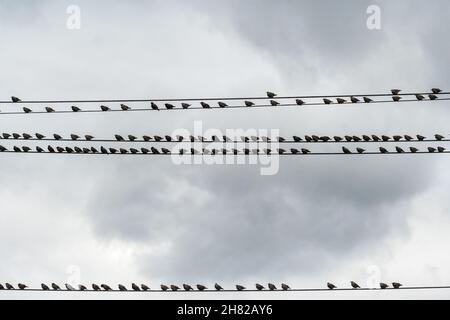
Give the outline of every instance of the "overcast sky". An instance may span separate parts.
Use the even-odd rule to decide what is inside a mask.
[[[448,155],[282,158],[279,173],[263,177],[256,165],[174,165],[168,157],[90,157],[2,154],[0,170],[1,227],[0,244],[0,283],[24,283],[37,288],[41,282],[65,284],[80,272],[81,283],[145,283],[155,288],[162,284],[202,283],[211,287],[216,281],[229,288],[238,283],[252,288],[256,282],[290,283],[291,287],[324,287],[328,281],[347,288],[351,279],[364,285],[378,273],[384,282],[398,281],[406,285],[450,285],[450,257],[448,253],[450,218]],[[75,99],[226,96],[259,96],[270,90],[283,95],[384,92],[396,87],[409,91],[423,91],[435,87],[450,90],[448,30],[450,3],[444,0],[350,1],[124,1],[0,1],[0,101],[15,95],[25,99]],[[0,132],[79,133],[109,139],[115,134],[170,134],[178,128],[193,129],[194,121],[203,121],[203,128],[278,129],[283,136],[313,134],[323,135],[396,134],[448,134],[449,102],[351,106],[343,108],[322,107],[172,112],[30,115],[0,116]],[[450,290],[414,292],[334,293],[274,295],[204,295],[213,298],[449,298]],[[67,29],[67,6],[76,5],[81,9],[81,29]],[[367,29],[368,6],[377,5],[381,10],[381,30]],[[50,296],[0,292],[0,298],[42,298]],[[20,108],[9,104],[0,106],[1,111]],[[78,297],[64,293],[56,297]],[[155,294],[148,298],[170,297]]]

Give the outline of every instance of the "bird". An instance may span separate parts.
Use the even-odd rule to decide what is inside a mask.
[[[386,283],[382,283],[381,281],[380,286],[381,287],[379,288],[384,289],[388,288],[388,285]]]
[[[422,141],[426,139],[426,137],[420,135],[416,135],[417,139],[420,141]]]
[[[176,291],[179,290],[179,287],[175,285],[171,285],[170,287],[172,291]]]
[[[244,286],[240,285],[236,285],[237,292],[238,291],[242,291],[246,289]]]
[[[121,154],[125,154],[128,153],[128,150],[123,148],[120,148],[119,151]]]
[[[199,291],[203,291],[207,289],[207,287],[203,285],[199,284],[196,285],[196,286]]]
[[[358,103],[360,100],[357,98],[353,96],[351,96],[350,99],[352,103]]]
[[[398,154],[399,153],[404,153],[404,150],[401,148],[397,146],[395,148]]]
[[[86,147],[82,148],[83,153],[87,154],[91,152],[92,150],[88,148],[84,148]]]
[[[66,282],[65,286],[67,290],[72,291],[76,290],[74,287],[67,283]]]
[[[94,139],[94,136],[90,135],[86,135],[84,136],[87,141],[90,141]]]
[[[120,104],[120,106],[123,111],[127,111],[130,110],[130,107],[124,104]]]
[[[445,152],[446,148],[442,147],[439,146],[438,148],[437,146],[438,152],[442,153]]]
[[[192,104],[185,103],[181,103],[182,108],[185,109],[189,108],[191,105]]]
[[[58,134],[53,134],[54,139],[57,140],[61,140],[62,138],[63,137]]]
[[[50,153],[54,153],[55,151],[55,149],[51,146],[49,145],[47,149]]]
[[[400,283],[396,282],[392,282],[392,285],[394,289],[398,289],[402,286],[404,286]]]
[[[146,286],[148,285],[142,284],[141,283],[141,288],[143,291],[147,291],[150,290],[150,287]]]
[[[22,150],[21,151],[20,147],[14,146],[13,149],[15,152],[21,152]]]
[[[425,97],[424,96],[420,94],[416,94],[415,96],[417,100],[421,101],[425,99]]]
[[[348,148],[344,147],[342,147],[342,149],[343,153],[347,154],[351,154],[352,153]]]
[[[154,140],[158,142],[163,140],[163,138],[159,136],[156,135],[152,138],[154,138]]]
[[[102,105],[100,107],[102,111],[107,112],[105,111],[110,111],[110,108],[106,106]]]
[[[298,142],[302,141],[302,138],[301,138],[297,136],[293,136],[293,140],[296,142]]]
[[[332,101],[330,99],[324,98],[323,101],[324,103],[328,105],[328,104],[332,104]]]
[[[143,138],[143,140],[147,142],[151,140],[152,138],[150,136],[144,135]]]
[[[269,91],[266,92],[268,98],[272,98],[271,99],[275,97],[276,95],[277,97],[277,94]]]
[[[100,291],[101,290],[100,286],[99,286],[96,284],[92,284],[92,289],[95,291]]]
[[[320,139],[321,140],[325,142],[327,142],[331,140],[331,138],[327,136],[321,136]]]
[[[280,103],[274,100],[270,100],[270,104],[273,106],[278,106]]]
[[[363,97],[363,99],[365,103],[369,103],[373,101],[371,98],[367,97]]]
[[[30,134],[24,133],[23,132],[22,137],[25,139],[31,139],[32,137]]]
[[[250,107],[255,105],[256,104],[250,101],[246,101],[248,100],[244,101],[245,106]]]
[[[76,106],[71,106],[71,108],[73,112],[78,112],[82,110],[78,107]]]
[[[108,151],[105,147],[101,146],[100,149],[101,153],[104,154],[108,154]]]
[[[289,285],[288,285],[284,283],[282,283],[281,286],[284,291],[290,290],[290,289]]]
[[[408,135],[404,135],[405,140],[409,141],[413,140],[413,137],[412,137]]]
[[[219,291],[223,290],[222,286],[221,286],[218,284],[216,282],[214,286],[217,291]]]
[[[62,147],[59,146],[57,147],[56,148],[59,153],[62,153],[66,151],[67,150]]]
[[[41,286],[42,290],[47,291],[51,290],[50,289],[46,284],[42,283]]]
[[[340,98],[335,99],[337,100],[338,104],[343,104],[347,101],[345,99],[341,98]]]
[[[310,150],[303,148],[302,147],[301,151],[303,154],[307,154],[310,153]]]
[[[332,290],[338,287],[335,286],[335,285],[329,282],[327,284],[328,289]]]
[[[21,135],[20,137],[20,134],[16,133],[13,133],[12,135],[14,139],[20,139]]]
[[[139,152],[138,150],[134,148],[130,148],[130,152],[133,154],[135,154]]]
[[[125,141],[125,139],[120,135],[117,134],[114,136],[117,141]]]
[[[165,154],[170,154],[171,152],[169,149],[165,148],[161,148],[162,153]]]
[[[356,147],[357,152],[361,154],[365,152],[366,150],[362,148],[358,147],[357,149]]]
[[[28,152],[31,151],[31,148],[27,146],[23,146],[22,149],[24,152]]]
[[[43,150],[40,146],[36,146],[36,151],[40,153],[44,152],[44,148]]]
[[[402,138],[402,136],[398,135],[394,135],[393,137],[394,141],[400,141]]]
[[[414,147],[410,147],[409,150],[410,148],[411,153],[415,153],[419,151],[418,149]]]
[[[262,291],[260,290],[264,290],[264,286],[262,286],[262,285],[257,283],[255,286],[257,290]]]
[[[189,291],[193,290],[192,286],[191,286],[187,284],[184,284],[182,285],[185,291]]]
[[[109,285],[103,284],[101,284],[100,287],[105,291],[112,291],[112,289]]]
[[[150,150],[146,148],[141,148],[141,152],[145,154],[148,154]]]
[[[153,154],[160,154],[160,152],[158,151],[159,150],[154,147],[151,147],[151,150]]]
[[[384,135],[382,135],[382,140],[386,142],[390,140],[392,139],[388,136]]]
[[[354,139],[353,138],[352,136],[345,135],[347,136],[344,136],[345,140],[349,142],[350,142]]]
[[[278,289],[276,287],[274,284],[270,283],[268,283],[268,286],[269,290],[273,291]]]
[[[141,290],[139,286],[134,283],[132,283],[132,289],[135,291],[140,291]]]
[[[57,284],[53,283],[52,282],[51,286],[53,290],[58,291],[56,290],[61,290],[61,289]]]
[[[377,135],[373,135],[371,136],[374,141],[380,141],[381,140]]]
[[[119,283],[118,287],[120,291],[127,291],[127,289],[124,285],[120,284]]]
[[[7,147],[6,149],[5,147],[0,145],[0,152],[3,152],[7,151]]]
[[[86,291],[87,289],[87,287],[83,285],[80,284],[78,287],[80,291]]]
[[[427,148],[429,153],[434,153],[436,150],[436,148],[430,147]]]
[[[17,103],[17,102],[21,102],[22,100],[19,98],[15,96],[11,96],[11,98],[12,102]]]
[[[72,140],[76,141],[77,140],[81,137],[75,134],[71,134],[70,136]]]
[[[20,290],[25,290],[28,286],[24,284],[20,283],[19,282],[18,287]]]
[[[166,291],[170,288],[169,287],[163,284],[160,285],[162,291]]]
[[[3,285],[1,283],[0,285],[0,290],[4,290],[5,289]]]
[[[29,108],[25,107],[23,107],[23,111],[26,113],[30,113],[33,111]]]
[[[159,107],[153,102],[151,102],[151,109],[159,111]]]
[[[338,136],[335,136],[333,137],[334,141],[339,142],[343,140],[342,137]]]
[[[319,142],[320,141],[320,137],[316,135],[312,135],[311,137],[314,142]]]
[[[39,133],[36,133],[35,135],[37,139],[41,140],[41,139],[45,138],[45,136]]]
[[[109,148],[109,152],[112,154],[118,153],[117,152],[118,150],[114,148]]]
[[[201,102],[200,103],[203,108],[207,108],[208,109],[212,107],[208,104],[209,103]]]
[[[363,140],[367,142],[370,141],[371,141],[371,137],[367,135],[362,135]]]
[[[175,106],[174,105],[169,103],[165,103],[165,105],[166,109],[170,110],[175,108]]]
[[[392,96],[393,95],[397,95],[402,91],[399,89],[391,89]]]
[[[220,108],[224,108],[228,106],[226,103],[219,101],[218,104]]]
[[[403,98],[399,96],[392,96],[392,100],[395,102],[397,102],[401,100]]]
[[[55,110],[54,109],[50,107],[46,107],[45,110],[49,113],[55,112]]]
[[[442,90],[438,88],[433,88],[430,90],[434,93],[432,94],[438,94],[442,92]]]
[[[435,136],[436,140],[440,141],[444,139],[445,139],[445,137],[439,134],[435,134]]]
[[[131,141],[134,141],[138,138],[136,136],[132,135],[128,135],[128,139]]]
[[[361,287],[356,283],[357,282],[352,281],[350,282],[352,287],[352,288],[357,289]]]
[[[302,105],[306,103],[304,101],[300,99],[296,99],[296,104],[301,106]]]
[[[379,147],[380,152],[384,154],[389,152],[388,151],[388,150],[383,147]]]
[[[435,95],[433,94],[429,94],[431,95],[428,95],[431,101],[432,100],[436,100],[439,98]]]
[[[357,136],[353,136],[352,139],[353,137],[353,141],[358,142],[362,140],[361,138]]]

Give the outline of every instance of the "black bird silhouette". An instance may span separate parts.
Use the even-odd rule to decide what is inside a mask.
[[[189,108],[191,105],[192,104],[185,103],[181,103],[182,108],[185,109]]]
[[[426,139],[426,137],[419,135],[416,136],[419,141],[422,141]]]
[[[363,97],[363,99],[365,103],[369,103],[373,101],[371,98],[367,97]]]
[[[29,286],[27,286],[24,284],[20,283],[19,282],[18,287],[20,290],[24,290]]]
[[[92,289],[95,291],[101,291],[100,285],[99,287],[97,284],[92,284]]]
[[[218,102],[218,104],[220,108],[224,108],[228,106],[226,103],[222,102]]]
[[[119,151],[117,149],[113,148],[112,149],[110,146],[109,151],[111,154],[115,154]]]
[[[41,139],[45,138],[45,136],[39,133],[36,133],[35,135],[37,139],[41,140]]]
[[[187,284],[183,284],[183,287],[185,291],[189,291],[193,290],[192,286],[191,286]]]
[[[203,291],[207,289],[207,287],[203,285],[199,284],[196,285],[196,286],[199,291]]]
[[[121,154],[125,154],[128,153],[128,150],[123,148],[120,148],[119,151]]]
[[[414,147],[410,147],[410,149],[411,153],[415,153],[419,151],[418,149]]]
[[[128,139],[131,141],[135,141],[137,138],[137,137],[132,135],[128,135]]]
[[[120,104],[120,106],[123,111],[127,111],[130,110],[130,107],[124,104]]]
[[[52,290],[57,290],[55,291],[60,290],[62,289],[57,285],[58,284],[53,283],[52,282],[51,287],[54,289]]]
[[[357,149],[356,147],[357,152],[361,154],[365,152],[366,150],[362,148],[358,147]]]
[[[200,103],[203,108],[211,108],[211,107],[208,103],[202,102]]]
[[[13,149],[15,152],[21,152],[22,151],[20,147],[16,146],[14,146]]]
[[[36,146],[36,151],[40,153],[44,152],[44,148],[43,150],[40,146]]]
[[[362,135],[363,140],[367,142],[370,141],[371,141],[371,137],[370,137],[367,135]]]
[[[409,141],[413,140],[413,137],[412,137],[408,135],[404,135],[405,140]]]
[[[382,140],[386,142],[390,140],[392,139],[388,136],[384,135],[382,135]]]
[[[380,284],[380,288],[383,289],[389,288],[388,287],[388,285],[384,283],[381,282]]]
[[[389,152],[388,151],[388,150],[383,147],[379,147],[380,152],[384,154]]]
[[[397,102],[401,100],[403,98],[399,96],[393,96],[392,98],[394,102]]]
[[[290,290],[290,289],[289,285],[288,285],[284,283],[282,283],[281,286],[284,291]]]
[[[244,101],[245,106],[250,107],[255,105],[253,102],[249,101]]]
[[[438,94],[442,92],[442,90],[438,88],[433,88],[430,90],[434,93],[432,94]]]
[[[280,103],[274,100],[270,100],[270,104],[273,106],[278,106]]]
[[[4,152],[7,151],[7,148],[3,147],[5,146],[0,145],[0,152]]]
[[[431,95],[428,95],[431,101],[432,100],[436,100],[439,98],[435,95],[433,94],[429,94]]]
[[[77,140],[81,137],[75,134],[71,134],[70,136],[72,140],[76,141]]]
[[[338,104],[343,104],[347,101],[345,99],[341,98],[340,98],[335,99],[337,100]]]
[[[154,110],[158,110],[159,112],[159,107],[153,102],[151,102],[151,108]]]
[[[41,286],[42,290],[47,291],[51,290],[50,289],[46,284],[42,283]]]
[[[143,140],[147,142],[151,140],[152,138],[150,136],[144,135],[143,138]]]
[[[445,137],[439,134],[435,134],[435,136],[436,140],[440,141],[444,139],[445,139]]]
[[[142,284],[141,283],[141,288],[143,291],[147,291],[150,290],[150,287],[146,286],[148,285]]]
[[[350,99],[352,103],[358,103],[360,100],[357,98],[353,96],[351,96]]]
[[[240,285],[236,285],[237,292],[238,291],[242,291],[246,289],[244,286]]]
[[[23,107],[23,111],[26,113],[30,113],[33,111],[29,108],[25,107]]]
[[[130,148],[130,152],[133,154],[136,154],[140,151],[134,148]]]
[[[306,149],[307,148],[302,148],[301,151],[303,154],[307,154],[310,153],[310,150]]]
[[[403,137],[399,135],[394,135],[393,137],[394,141],[400,141]]]
[[[255,286],[257,290],[262,291],[260,290],[264,290],[264,286],[262,286],[262,285],[257,283]]]
[[[342,137],[338,136],[334,136],[333,139],[334,141],[339,142],[343,140]]]
[[[391,89],[392,96],[393,95],[398,95],[401,91],[401,89]]]
[[[116,134],[115,137],[116,140],[119,141],[125,141],[125,139],[120,135]]]
[[[78,107],[76,106],[71,106],[71,108],[73,112],[78,112],[82,110]]]
[[[165,105],[166,109],[170,110],[175,108],[175,106],[174,105],[169,103],[165,103]]]
[[[22,149],[24,152],[28,152],[31,151],[31,148],[27,146],[23,146]]]
[[[154,140],[158,142],[163,140],[163,138],[159,136],[155,135],[154,138]]]
[[[293,136],[293,140],[296,142],[298,142],[302,141],[302,138],[301,138],[297,136]]]
[[[332,104],[332,101],[330,99],[324,98],[323,101],[325,104]]]
[[[101,153],[104,154],[108,154],[108,151],[105,147],[101,146],[100,149]]]
[[[347,136],[344,136],[345,140],[349,142],[350,142],[354,139],[353,138],[352,136],[345,135]]]
[[[58,134],[53,134],[54,139],[57,140],[61,140],[62,138],[63,137]]]
[[[380,141],[381,140],[377,135],[373,135],[371,136],[374,141]]]
[[[58,146],[57,148],[56,146],[56,150],[60,153],[66,152],[64,151],[67,150],[62,147]]]
[[[80,291],[86,291],[87,289],[87,287],[83,285],[80,284],[78,287]]]
[[[65,286],[67,290],[71,291],[75,291],[76,289],[72,286],[70,284],[66,283]]]
[[[106,106],[102,105],[100,106],[101,110],[107,112],[105,111],[110,111],[110,108]]]
[[[300,99],[296,99],[296,104],[301,106],[302,105],[306,103],[304,101]]]
[[[22,100],[20,98],[13,96],[11,98],[12,102],[17,103],[17,102],[21,102]]]
[[[429,153],[434,153],[436,150],[436,148],[430,147],[427,148]]]
[[[50,107],[46,107],[45,110],[49,113],[55,112],[55,110],[54,109]]]
[[[127,291],[127,289],[124,285],[120,284],[119,283],[118,287],[120,291]]]
[[[269,290],[273,291],[278,289],[276,287],[274,284],[270,283],[268,283],[268,286]]]
[[[445,152],[446,149],[443,147],[439,147],[441,146],[437,147],[438,151],[438,152],[442,153]]]
[[[178,291],[179,289],[179,287],[175,285],[171,285],[170,287],[172,291]]]
[[[396,282],[392,282],[392,285],[394,289],[398,289],[402,286],[404,286],[400,283]]]
[[[218,284],[216,282],[214,286],[217,291],[220,291],[224,289]]]
[[[145,154],[148,154],[150,150],[146,148],[141,148],[141,152]]]
[[[357,136],[353,136],[352,139],[353,137],[353,141],[358,142],[362,140],[361,138]]]
[[[160,154],[160,152],[158,151],[159,150],[154,147],[151,147],[151,150],[153,154]]]
[[[169,287],[163,284],[161,284],[161,286],[160,286],[162,291],[166,291],[170,288]]]
[[[272,92],[268,91],[266,93],[268,98],[272,98],[271,99],[277,96],[278,95]]]
[[[416,94],[415,96],[417,100],[421,101],[425,99],[425,97],[424,96],[420,94]]]
[[[329,282],[327,284],[328,289],[332,290],[336,288],[337,287],[333,284]]]
[[[352,153],[348,148],[344,147],[342,147],[342,149],[343,153],[347,154],[351,154]]]
[[[49,145],[47,148],[47,149],[50,153],[54,153],[55,151],[55,149],[51,146]]]
[[[399,153],[404,153],[404,150],[401,148],[397,146],[395,148],[398,154]]]
[[[86,135],[84,136],[87,141],[90,141],[94,139],[94,136],[90,135]]]
[[[141,290],[139,286],[134,283],[132,283],[132,289],[135,291],[140,291]]]
[[[112,291],[112,288],[109,286],[105,284],[101,284],[100,287],[105,291]]]
[[[357,289],[361,287],[356,283],[357,282],[352,281],[350,282],[352,287],[352,288]]]
[[[69,147],[65,147],[65,151],[68,153],[72,153],[75,151],[73,149]]]
[[[23,133],[22,135],[23,139],[31,139],[32,137],[32,136],[26,133]],[[17,139],[20,138],[20,135],[13,134],[13,137]]]
[[[294,148],[291,148],[290,150],[292,154],[298,154],[299,152],[299,150]]]

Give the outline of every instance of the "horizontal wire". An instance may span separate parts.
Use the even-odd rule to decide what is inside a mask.
[[[234,292],[232,293],[259,292],[269,293],[278,292],[327,292],[350,291],[374,291],[405,290],[425,290],[450,289],[450,285],[446,286],[413,286],[396,288],[390,287],[384,289],[378,288],[360,288],[356,289],[352,288],[337,288],[333,289],[323,288],[294,288],[287,290],[278,289],[276,290],[263,289],[265,290],[250,289],[240,290],[232,289],[214,290],[216,289],[194,290],[188,290],[180,289],[176,291],[170,289],[165,291],[160,289],[139,290],[139,291],[130,289],[126,290],[113,289],[109,290],[95,290],[91,289],[81,290],[70,290],[61,288],[57,290],[45,290],[37,288],[25,289],[9,289],[0,290],[0,295],[2,292],[47,292],[51,293],[60,292],[68,292],[79,293],[77,292],[114,293],[118,292],[125,293],[131,293],[129,292],[138,293],[217,293]]]
[[[219,100],[223,101],[244,100],[259,100],[276,99],[280,100],[289,99],[303,99],[329,98],[340,97],[338,98],[348,97],[378,97],[393,96],[393,93],[374,93],[370,94],[347,94],[325,95],[305,95],[283,96],[276,96],[272,98],[266,96],[244,97],[214,97],[192,98],[158,98],[152,99],[148,98],[142,99],[96,99],[50,100],[34,100],[14,102],[10,100],[6,101],[0,101],[0,104],[8,104],[12,103],[17,104],[46,104],[69,103],[101,103],[103,102],[108,103],[131,102],[170,102],[193,101],[214,101]],[[425,95],[433,94],[438,95],[450,94],[450,92],[442,92],[438,93],[426,92],[410,92],[406,93],[401,93],[394,95],[397,96]]]
[[[368,103],[361,101],[356,103],[346,102],[341,104],[337,103],[327,104],[323,103],[306,103],[299,105],[295,103],[281,104],[274,106],[270,104],[262,104],[250,106],[240,105],[233,105],[225,107],[212,106],[209,108],[204,108],[200,106],[195,107],[191,107],[184,109],[180,107],[176,107],[172,109],[168,109],[162,107],[157,110],[150,108],[132,108],[128,110],[116,109],[111,109],[107,111],[104,111],[100,109],[92,109],[76,111],[68,110],[55,110],[54,112],[40,111],[34,111],[27,113],[23,111],[0,112],[0,115],[17,115],[48,114],[61,114],[96,113],[103,113],[126,112],[134,112],[153,111],[157,112],[162,111],[177,111],[200,110],[211,110],[240,109],[273,108],[275,109],[281,107],[297,107],[320,106],[329,107],[340,106],[369,105],[385,103],[399,103],[420,102],[420,103],[429,102],[449,101],[450,97],[433,100],[425,100],[419,101],[415,99],[406,99],[395,102],[391,100],[381,100]]]

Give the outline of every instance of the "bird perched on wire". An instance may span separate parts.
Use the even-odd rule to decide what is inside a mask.
[[[399,89],[391,89],[392,96],[393,95],[397,95],[402,91]]]
[[[200,103],[202,107],[208,109],[212,107],[209,105],[209,104],[202,101],[201,103],[200,101]]]
[[[110,111],[110,108],[106,106],[102,105],[100,107],[102,111],[107,112],[105,111]]]
[[[141,283],[141,288],[143,291],[147,291],[150,290],[150,287],[146,286],[148,285],[142,284]]]
[[[290,290],[290,289],[289,285],[288,285],[284,283],[282,283],[281,286],[284,291],[286,291]]]
[[[361,101],[357,98],[353,96],[351,96],[350,99],[352,103],[357,103]]]
[[[170,288],[169,287],[163,284],[160,285],[162,291],[166,291]]]
[[[346,103],[346,100],[342,98],[338,98],[336,99],[338,103],[338,104],[342,104]]]
[[[278,289],[276,287],[274,284],[270,283],[268,283],[268,286],[269,290],[273,291]]]
[[[392,285],[394,289],[398,289],[402,286],[404,286],[400,283],[396,282],[392,282]]]
[[[42,290],[47,291],[51,290],[50,289],[46,284],[42,283],[41,282],[41,286]]]
[[[306,103],[304,101],[300,99],[296,99],[296,104],[301,106],[302,105]]]
[[[72,140],[76,141],[77,140],[81,137],[75,134],[71,134],[70,136]]]
[[[20,290],[25,290],[28,286],[24,284],[20,283],[19,282],[18,287]]]
[[[441,153],[445,152],[446,148],[442,147],[438,146],[440,147],[437,147],[438,152]]]
[[[105,290],[105,286],[111,290],[111,288],[110,287],[106,285],[102,285],[101,287],[97,285],[98,284],[92,284],[92,289],[95,291],[101,291],[101,288],[102,288],[106,291],[110,291],[106,289]]]
[[[301,151],[303,154],[307,154],[310,153],[310,150],[306,149],[307,148],[302,148]]]
[[[203,285],[199,284],[196,285],[196,286],[199,291],[203,291],[207,289],[207,287]]]
[[[351,136],[346,135],[345,137],[344,135],[344,137],[347,142],[351,142],[353,139],[353,137]]]
[[[430,147],[427,148],[429,153],[434,153],[436,150],[436,148]]]
[[[240,285],[236,285],[237,292],[238,291],[242,291],[246,289],[244,286]]]
[[[223,290],[222,286],[221,286],[218,284],[216,282],[214,286],[217,291],[219,291]]]
[[[334,141],[339,142],[343,140],[343,138],[339,136],[334,136],[333,139]]]
[[[182,108],[185,109],[189,108],[191,105],[192,104],[185,103],[181,103]]]
[[[397,102],[401,100],[403,98],[399,96],[392,96],[392,100],[395,102]]]
[[[129,134],[131,135],[128,135],[128,139],[131,141],[133,141],[137,140],[137,137],[133,135]]]
[[[120,135],[117,134],[114,136],[117,141],[125,141],[125,139]]]
[[[49,107],[45,107],[46,112],[51,113],[56,111],[52,108],[50,107]]]
[[[175,285],[171,285],[170,287],[172,291],[178,291],[180,288],[179,287]]]
[[[427,138],[424,136],[420,135],[416,135],[416,136],[419,141],[423,141]]]
[[[124,285],[120,284],[119,283],[118,287],[120,291],[127,291],[127,289]]]
[[[78,112],[82,110],[78,107],[76,106],[71,106],[71,108],[73,112]]]
[[[420,94],[416,94],[415,96],[418,101],[421,101],[425,99],[425,97],[424,96]]]
[[[384,135],[382,135],[382,140],[386,142],[392,139],[391,138],[391,137]]]
[[[273,106],[278,106],[280,103],[274,100],[270,100],[270,104]]]
[[[385,283],[380,282],[382,283],[380,283],[380,288],[383,289],[387,289],[388,287],[389,286]]]
[[[414,147],[410,147],[409,150],[410,148],[411,153],[415,153],[419,151],[418,149]]]
[[[220,108],[224,108],[228,106],[225,102],[223,102],[219,101],[218,104]]]
[[[141,290],[139,286],[134,283],[132,283],[132,289],[135,291],[140,291]]]
[[[257,283],[255,286],[258,291],[264,290],[264,286],[262,286],[262,285]]]
[[[159,111],[159,107],[153,102],[151,102],[151,109]]]
[[[428,96],[430,99],[431,100],[437,100],[438,98],[438,96],[433,94],[429,94]]]
[[[86,135],[84,136],[87,141],[90,141],[94,139],[94,136],[90,135]]]
[[[27,152],[31,151],[31,148],[27,146],[23,146],[22,148],[23,152]]]
[[[15,96],[11,96],[11,98],[12,102],[17,103],[17,102],[21,102],[22,100],[19,98]]]
[[[434,93],[432,94],[438,94],[442,92],[442,90],[438,88],[433,88],[430,90]]]
[[[384,154],[388,153],[388,150],[383,147],[379,147],[379,151]]]
[[[272,99],[277,96],[277,94],[269,91],[266,92],[267,96],[267,97]]]
[[[120,104],[120,106],[123,111],[127,111],[131,109],[130,107],[124,104]]]
[[[444,139],[445,139],[445,137],[439,134],[435,134],[435,136],[436,140],[440,141]]]
[[[67,290],[72,291],[76,290],[74,287],[67,283],[66,282],[65,286]]]
[[[61,290],[61,289],[57,284],[53,283],[52,282],[51,286],[53,290],[58,291],[56,290]]]
[[[324,97],[323,102],[328,105],[333,103],[332,102],[330,99],[325,98]]]
[[[165,103],[165,105],[166,109],[170,110],[175,108],[175,106],[174,105],[169,103]]]
[[[8,150],[8,149],[1,145],[0,146],[0,152],[4,152]]]
[[[401,148],[397,146],[395,148],[398,154],[399,153],[404,153],[404,150]]]
[[[87,287],[83,285],[80,284],[78,287],[79,290],[82,291],[86,291],[87,289]]]
[[[36,146],[36,151],[39,153],[43,153],[44,152],[44,148],[43,150],[40,146]]]
[[[328,289],[332,290],[338,287],[335,286],[335,285],[329,282],[327,284]]]
[[[244,101],[245,106],[250,107],[255,105],[256,104],[250,101],[246,101],[248,100]]]
[[[344,154],[351,154],[352,152],[347,148],[346,147],[342,147],[342,150]]]
[[[193,290],[192,286],[191,286],[187,284],[184,284],[182,285],[184,290],[187,291],[192,291]]]
[[[361,154],[365,152],[366,150],[362,148],[358,147],[357,149],[356,147],[357,152]]]
[[[25,107],[23,107],[23,111],[26,113],[30,113],[33,111],[29,108]]]
[[[367,97],[363,97],[363,99],[365,103],[369,103],[373,101],[371,98]]]
[[[357,282],[352,281],[350,283],[352,287],[352,288],[357,289],[361,287],[356,283]]]

